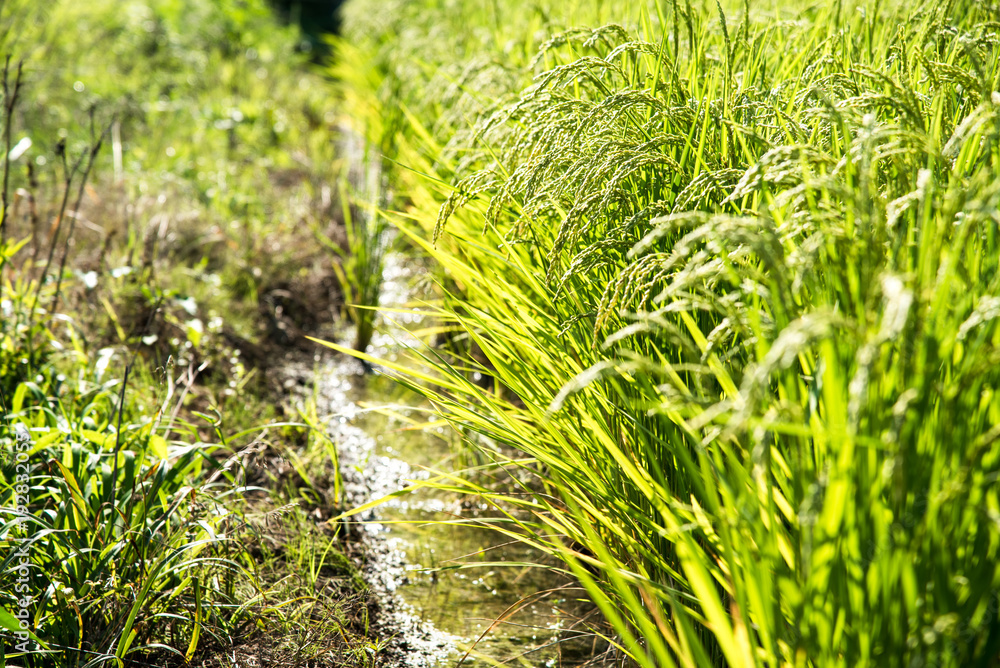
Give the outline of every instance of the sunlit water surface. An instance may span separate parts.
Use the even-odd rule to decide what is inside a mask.
[[[481,516],[489,510],[476,499],[423,491],[394,498],[351,519],[361,523],[371,557],[365,575],[382,603],[384,632],[393,636],[386,653],[407,666],[453,666],[464,656],[463,666],[512,665],[535,666],[576,665],[593,654],[594,638],[578,633],[573,624],[586,608],[577,600],[583,593],[551,570],[523,565],[538,562],[541,555],[490,530],[456,525],[456,519]],[[330,430],[337,443],[348,506],[358,506],[400,490],[415,481],[427,479],[433,471],[454,469],[450,432],[445,427],[419,428],[422,413],[406,409],[420,401],[377,370],[366,375],[360,363],[351,359],[333,358],[322,361],[317,378],[321,409],[330,415]],[[394,358],[408,347],[420,344],[408,331],[420,326],[421,317],[408,314],[391,314],[384,319],[369,351],[381,358]],[[389,307],[406,305],[420,272],[399,255],[388,256],[381,305]]]

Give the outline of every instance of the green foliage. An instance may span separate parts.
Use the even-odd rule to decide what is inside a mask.
[[[6,610],[15,610],[17,600],[30,599],[30,630],[45,641],[53,653],[25,658],[32,665],[96,665],[160,647],[170,628],[173,638],[195,633],[189,649],[194,652],[200,628],[212,633],[233,633],[251,621],[238,604],[255,580],[245,548],[236,540],[242,521],[233,511],[238,495],[231,476],[212,456],[219,447],[167,441],[155,431],[155,423],[118,408],[125,391],[120,380],[102,381],[109,358],[90,364],[80,359],[78,378],[68,379],[49,366],[34,382],[21,383],[13,394],[3,429],[4,457],[0,496],[3,518],[0,531],[5,557],[0,567],[0,586]],[[27,436],[25,457],[15,457],[16,433]]]
[[[320,283],[310,263],[317,255],[306,230],[328,222],[335,210],[321,184],[334,181],[328,95],[296,49],[295,31],[278,25],[264,0],[207,3],[182,0],[51,2],[12,0],[0,3],[0,55],[11,55],[12,73],[23,59],[24,82],[17,101],[9,94],[3,102],[14,151],[0,243],[0,596],[0,665],[79,666],[201,662],[263,630],[264,620],[281,620],[281,608],[306,615],[294,601],[265,599],[244,514],[246,426],[262,424],[281,409],[252,384],[263,297],[280,280]],[[48,651],[17,656],[10,613],[29,610],[28,628]],[[31,442],[27,462],[17,456],[19,433]],[[315,436],[324,458],[336,459],[327,442]],[[320,427],[315,411],[305,417]]]
[[[49,251],[47,232],[55,191],[62,188],[61,150],[71,163],[87,148],[88,133],[108,131],[82,202],[84,227],[66,247],[71,251],[69,266],[87,265],[103,284],[106,268],[142,270],[140,278],[178,291],[196,285],[200,303],[235,296],[229,319],[245,338],[252,338],[261,289],[315,261],[302,228],[328,224],[338,208],[320,194],[325,184],[335,181],[334,146],[330,134],[333,118],[329,92],[296,50],[297,32],[279,25],[265,1],[207,3],[171,0],[36,3],[25,0],[11,0],[0,7],[0,52],[25,63],[20,106],[13,118],[12,143],[28,138],[33,144],[11,164],[12,205],[6,233],[19,239],[31,235],[32,241],[15,263],[28,270]]]
[[[265,599],[274,602],[265,609],[272,621],[263,630],[257,656],[278,665],[307,661],[328,665],[371,666],[386,644],[370,635],[369,621],[373,611],[367,596],[367,587],[351,560],[339,551],[343,546],[339,539],[319,529],[302,508],[283,506],[271,512],[283,515],[282,524],[287,531],[273,547],[268,540],[262,543],[260,575],[271,583],[264,592]]]
[[[0,327],[0,390],[6,396],[11,397],[23,378],[30,377],[30,372],[43,366],[51,351],[46,341],[47,330],[42,323],[36,321],[31,315],[33,310],[29,305],[34,305],[35,282],[22,279],[6,286],[0,306],[4,320]],[[0,261],[0,269],[6,265],[7,261]]]
[[[403,166],[391,172],[395,191],[406,194],[393,221],[439,263],[446,291],[438,316],[474,341],[489,362],[447,362],[427,353],[436,376],[398,366],[497,471],[518,471],[506,492],[480,486],[477,472],[440,478],[435,484],[481,496],[509,511],[500,529],[565,560],[614,628],[621,651],[638,665],[993,665],[1000,654],[997,455],[997,306],[1000,106],[996,24],[981,4],[957,2],[933,6],[831,2],[773,10],[749,6],[638,5],[613,11],[583,3],[519,13],[514,4],[410,3],[379,14],[383,28],[369,26],[370,4],[356,0],[344,16],[355,59],[378,63],[379,77],[351,79],[359,111],[384,118],[373,137]],[[469,366],[497,379],[490,391],[465,379]],[[437,38],[443,33],[460,35],[457,49]],[[535,49],[538,27],[553,36]]]
[[[341,260],[334,267],[352,321],[356,328],[354,348],[358,351],[365,351],[375,331],[375,319],[381,293],[384,258],[389,245],[389,226],[385,217],[376,209],[381,196],[378,184],[367,184],[374,190],[365,197],[360,194],[351,196],[346,193],[347,185],[342,183],[340,198],[343,205],[343,215],[347,240],[346,249],[341,248],[325,237],[321,239]],[[367,155],[361,163],[370,166],[375,160]]]

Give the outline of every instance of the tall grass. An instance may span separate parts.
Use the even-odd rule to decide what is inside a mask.
[[[507,493],[478,486],[476,478],[447,475],[439,484],[482,496],[510,513],[500,529],[564,559],[612,625],[620,652],[638,665],[993,665],[1000,654],[1000,598],[997,398],[998,140],[1000,104],[996,25],[988,7],[973,3],[824,3],[783,8],[679,3],[631,7],[602,27],[559,30],[560,13],[605,21],[607,8],[582,3],[520,16],[511,3],[493,3],[493,13],[453,3],[397,9],[404,35],[394,38],[391,19],[377,41],[356,40],[383,69],[379,87],[364,88],[378,113],[405,117],[388,150],[396,162],[397,225],[440,263],[444,302],[440,315],[481,347],[497,385],[490,392],[466,379],[464,364],[426,354],[439,371],[432,380],[397,366],[499,471],[517,471]],[[448,30],[461,34],[462,59],[432,44]],[[357,1],[345,26],[357,25],[368,4]],[[544,20],[550,38],[535,49],[535,31]]]

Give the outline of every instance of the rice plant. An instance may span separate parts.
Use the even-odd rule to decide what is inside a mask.
[[[471,474],[444,474],[439,485],[475,494],[509,512],[500,530],[562,558],[603,612],[622,656],[637,665],[993,665],[1000,654],[998,540],[997,358],[998,182],[998,36],[989,7],[957,1],[932,5],[835,2],[777,7],[676,2],[604,11],[603,5],[539,6],[540,18],[519,16],[509,4],[510,27],[481,11],[423,3],[408,15],[405,41],[385,31],[361,47],[383,59],[384,79],[367,92],[375,110],[404,108],[408,124],[391,136],[398,204],[397,225],[441,266],[444,303],[439,317],[467,334],[485,353],[497,386],[490,392],[464,379],[463,364],[425,353],[437,376],[391,365],[432,400],[467,443],[512,476],[508,493],[482,487]],[[459,18],[467,61],[424,46]],[[461,65],[509,56],[480,90]],[[437,76],[456,81],[457,97],[426,96]],[[560,16],[595,19],[594,28],[559,29]],[[458,99],[475,102],[460,119],[441,110]],[[547,40],[522,31],[546,20]]]
[[[354,349],[364,352],[369,344],[375,331],[375,321],[381,293],[385,254],[390,244],[390,228],[385,218],[377,210],[380,189],[375,184],[374,191],[366,197],[348,193],[347,183],[341,183],[341,197],[346,238],[346,248],[341,248],[327,239],[322,239],[340,260],[333,266],[343,294],[351,321],[355,326]],[[376,183],[379,177],[377,167],[372,165]]]

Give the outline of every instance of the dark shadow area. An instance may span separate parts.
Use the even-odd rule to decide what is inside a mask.
[[[312,58],[318,61],[324,59],[329,53],[329,47],[323,37],[329,34],[338,34],[340,29],[340,10],[343,0],[270,0],[270,4],[274,7],[281,19],[289,24],[296,24],[300,27],[303,37],[301,48],[309,52]]]

